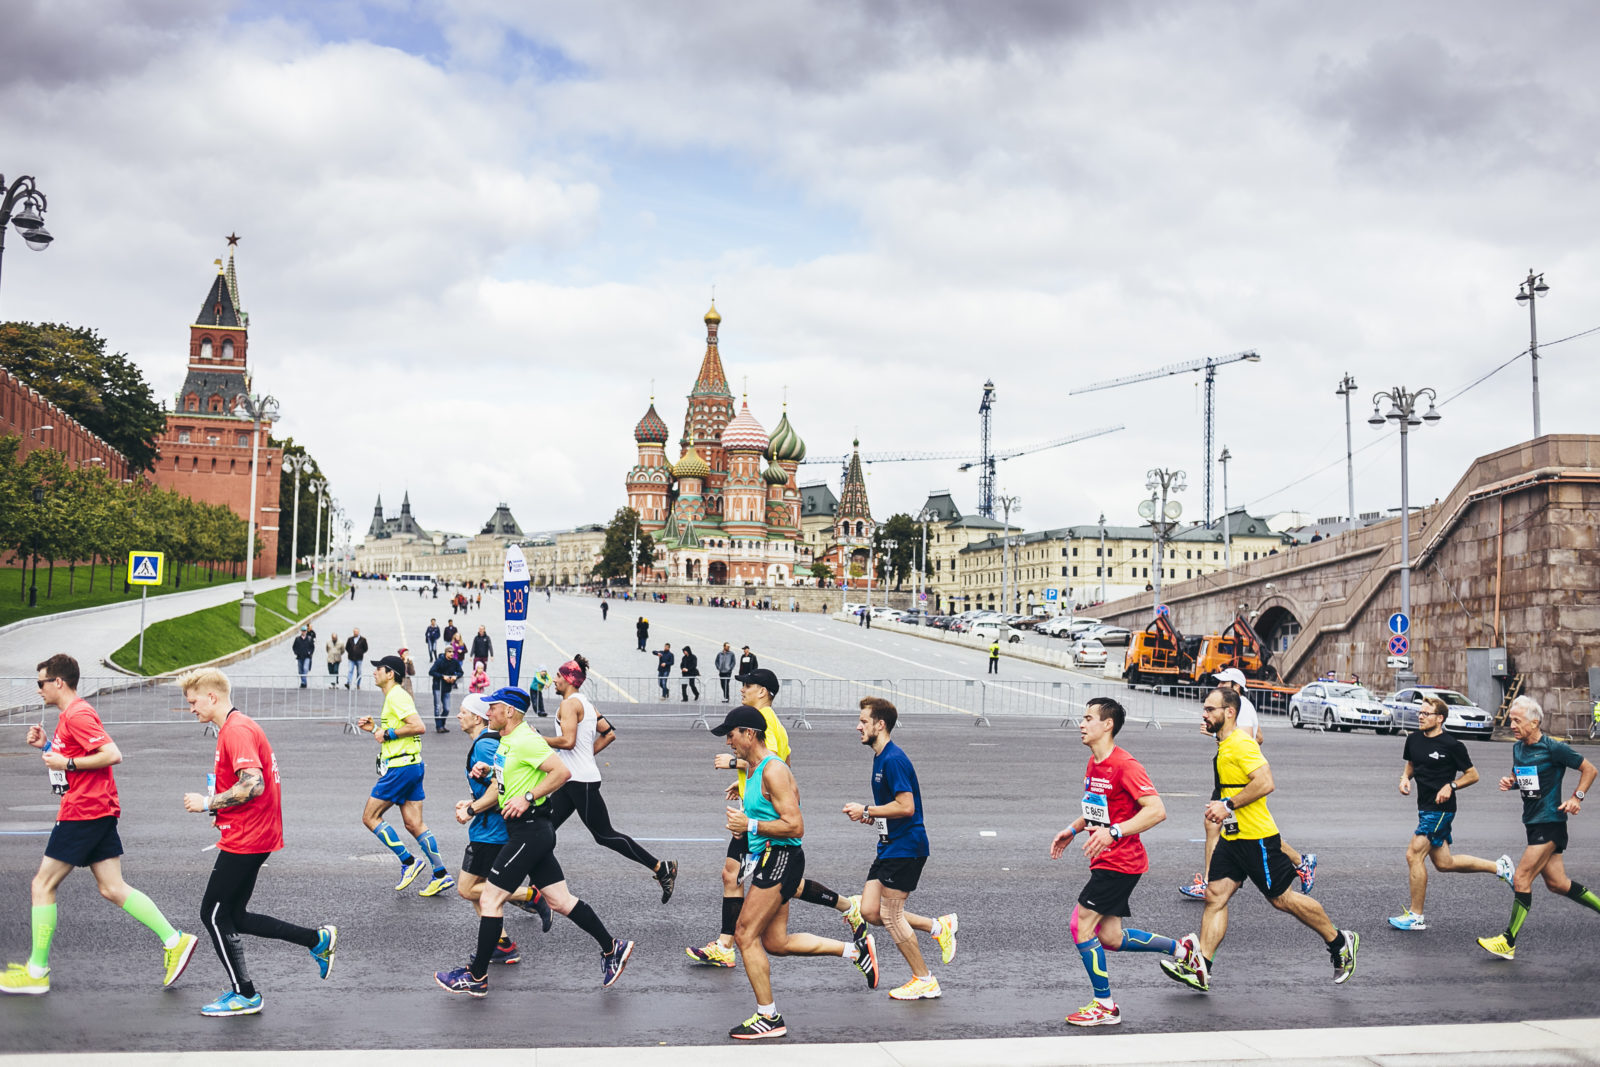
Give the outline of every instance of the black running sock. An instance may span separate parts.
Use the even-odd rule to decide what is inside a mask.
[[[831,908],[835,907],[839,899],[838,894],[811,879],[806,879],[803,883],[798,896],[802,901]]]
[[[598,916],[587,903],[578,900],[567,916],[577,925],[595,939],[600,946],[602,952],[608,954],[613,950],[614,940]]]
[[[730,937],[734,934],[739,916],[742,910],[743,897],[723,897],[722,902],[722,919],[721,934]]]
[[[1517,937],[1531,907],[1532,893],[1528,892],[1515,892],[1512,916],[1505,935],[1506,940],[1508,945],[1514,948]]]
[[[1336,931],[1336,937],[1326,943],[1330,955],[1336,958],[1345,946],[1345,934],[1341,931]]]
[[[1600,895],[1573,880],[1566,894],[1568,898],[1595,911],[1600,912]]]
[[[485,978],[496,946],[503,931],[503,918],[498,916],[482,916],[480,920],[476,950],[469,964],[468,969],[473,978],[481,980]]]

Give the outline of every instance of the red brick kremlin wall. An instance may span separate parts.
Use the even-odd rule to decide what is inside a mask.
[[[0,436],[18,435],[21,439],[18,455],[19,461],[36,449],[45,448],[63,452],[72,467],[103,466],[110,477],[121,481],[133,477],[128,459],[10,372],[0,368]]]

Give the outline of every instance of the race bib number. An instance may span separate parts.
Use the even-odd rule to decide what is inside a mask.
[[[1109,817],[1108,799],[1105,795],[1092,793],[1085,793],[1082,799],[1082,814],[1087,824],[1094,826],[1109,826],[1110,822]]]
[[[886,817],[878,817],[873,820],[874,828],[878,834],[879,844],[887,844],[889,840],[888,825],[888,821]]]
[[[375,767],[377,776],[381,777],[386,774],[388,767],[387,759],[380,755],[375,760]]]
[[[1238,835],[1240,827],[1235,816],[1231,815],[1221,824],[1221,833],[1224,835]]]
[[[1521,794],[1525,798],[1534,799],[1542,796],[1537,767],[1514,766],[1514,776]]]
[[[759,854],[746,853],[742,856],[738,880],[741,884],[748,883],[752,877],[756,869],[758,861],[765,855],[765,851]]]
[[[48,775],[51,788],[55,795],[64,795],[68,790],[68,781],[66,771],[50,769]]]

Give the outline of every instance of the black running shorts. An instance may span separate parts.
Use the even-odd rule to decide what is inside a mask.
[[[801,846],[773,845],[769,844],[762,854],[756,866],[751,883],[752,889],[779,888],[782,901],[788,901],[796,895],[804,878],[804,854]]]
[[[1078,897],[1078,903],[1088,910],[1102,915],[1124,917],[1131,915],[1129,899],[1142,875],[1103,869],[1091,869],[1091,876]]]
[[[1555,845],[1554,854],[1562,854],[1566,849],[1568,842],[1568,831],[1567,824],[1563,822],[1544,822],[1525,825],[1527,845],[1531,846],[1551,843]]]
[[[564,876],[553,852],[557,835],[549,818],[533,817],[514,824],[508,822],[509,841],[501,847],[487,880],[501,890],[512,893],[529,880],[540,889],[563,880]]]
[[[462,872],[481,878],[487,878],[502,847],[502,843],[478,842],[469,842],[466,847],[461,866]]]
[[[45,848],[45,856],[76,867],[87,867],[104,860],[122,856],[124,851],[117,829],[117,816],[107,816],[101,818],[86,820],[63,820],[55,824]]]
[[[741,833],[732,836],[726,852],[726,858],[742,862],[748,850],[748,833]]]
[[[1253,882],[1265,897],[1272,900],[1294,886],[1299,874],[1282,850],[1280,834],[1261,839],[1219,839],[1207,875],[1208,880],[1227,879],[1242,884],[1246,881]]]
[[[907,893],[914,891],[918,885],[922,871],[927,861],[927,857],[892,857],[875,859],[869,870],[867,881],[876,880],[885,888]]]

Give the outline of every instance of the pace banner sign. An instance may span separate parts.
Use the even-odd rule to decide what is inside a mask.
[[[502,582],[505,614],[505,644],[508,674],[508,685],[515,687],[519,681],[530,589],[529,574],[525,558],[519,547],[510,544],[507,548]]]

